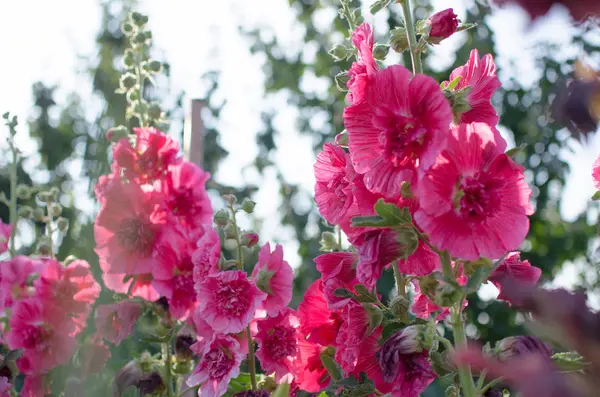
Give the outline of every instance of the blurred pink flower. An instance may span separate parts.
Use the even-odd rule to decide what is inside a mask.
[[[450,8],[436,13],[429,17],[427,21],[431,28],[430,29],[429,36],[431,41],[436,44],[449,37],[457,31],[459,21],[452,8]]]
[[[0,221],[0,254],[1,254],[7,251],[8,247],[9,240],[13,230],[13,226],[9,224],[4,224],[4,223]]]
[[[541,276],[542,270],[531,265],[529,261],[521,261],[519,252],[511,252],[506,258],[492,273],[489,278],[489,281],[493,283],[500,291],[498,299],[506,300],[506,298],[502,292],[502,285],[508,278],[521,283],[535,285]]]
[[[272,316],[276,315],[278,311],[283,309],[290,303],[292,296],[292,285],[294,276],[292,268],[283,257],[283,248],[278,243],[272,253],[270,248],[270,244],[266,243],[260,250],[258,257],[258,262],[255,266],[252,274],[252,278],[258,288],[268,295],[262,303],[260,307],[266,310],[268,315]]]
[[[99,305],[96,309],[96,325],[97,333],[103,338],[116,345],[118,345],[132,333],[135,324],[142,311],[140,305],[134,302],[125,300],[113,304]]]

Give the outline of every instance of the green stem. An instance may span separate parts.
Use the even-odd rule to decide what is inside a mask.
[[[404,16],[404,20],[408,38],[409,49],[410,51],[413,69],[413,74],[421,73],[423,72],[421,62],[420,54],[417,49],[417,43],[416,38],[415,29],[412,17],[412,12],[410,4],[410,0],[398,0],[402,6]]]
[[[166,372],[165,377],[166,377],[165,381],[166,385],[165,385],[168,397],[174,397],[174,394],[172,384],[172,371],[171,367],[172,363],[171,349],[171,345],[170,341],[162,344],[162,354],[165,359],[165,364]]]
[[[505,379],[501,377],[499,378],[497,378],[491,381],[480,389],[479,391],[479,395],[483,395],[492,387],[500,383]]]
[[[356,27],[352,18],[352,15],[348,2],[343,0],[341,1],[343,12],[344,14],[348,23],[350,30],[350,32],[354,32],[354,31]]]
[[[236,218],[236,211],[232,204],[231,206],[230,204],[229,208],[232,215],[232,222],[233,222],[236,239],[237,253],[237,262],[238,260],[237,267],[241,270],[243,270],[243,254],[242,247],[240,239],[240,234]]]
[[[17,196],[16,194],[18,173],[18,153],[16,149],[11,144],[11,148],[13,156],[13,160],[10,169],[10,200],[9,217],[9,221],[13,228],[11,233],[10,240],[10,253],[11,257],[14,257],[16,253],[15,246],[15,239],[17,228],[18,217],[17,212]]]
[[[47,202],[47,215],[48,217],[46,225],[46,232],[48,239],[49,249],[51,259],[52,258],[54,258],[53,236],[53,231],[52,224],[53,220],[52,207],[53,203],[49,202],[48,204]]]
[[[188,392],[197,388],[199,387],[197,386],[191,386],[184,390],[180,393],[179,393],[177,397],[182,397]]]
[[[431,250],[439,255],[441,254],[441,251],[437,248],[431,244],[424,234],[419,230],[417,226],[413,223],[413,228],[418,237],[428,246]]]
[[[397,291],[399,296],[403,296],[406,297],[406,284],[404,275],[399,271],[399,261],[395,261],[392,266],[396,284]]]
[[[462,347],[466,346],[467,340],[466,341],[465,325],[462,316],[462,306],[463,298],[458,303],[452,310],[452,323],[455,347]],[[470,367],[461,365],[458,369],[459,378],[464,397],[476,397],[476,390]]]

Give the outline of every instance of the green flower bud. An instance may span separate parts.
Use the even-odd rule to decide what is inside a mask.
[[[134,67],[135,65],[135,55],[133,51],[134,50],[128,49],[126,50],[125,50],[122,62],[125,67],[129,69]]]
[[[235,225],[231,222],[228,222],[224,229],[225,237],[229,239],[234,239],[237,237],[237,233]]]
[[[329,232],[323,232],[321,235],[320,245],[321,244],[320,250],[326,252],[328,252],[333,251],[339,247],[336,236],[333,233]]]
[[[349,50],[343,45],[339,44],[335,44],[329,52],[328,52],[336,62],[344,60],[348,55],[349,54]]]
[[[49,191],[42,191],[38,193],[37,197],[41,202],[46,203],[51,203],[52,201],[53,196],[51,192]]]
[[[219,209],[214,215],[214,220],[215,224],[222,227],[227,225],[229,218],[229,212],[223,209]]]
[[[33,210],[33,219],[34,219],[39,222],[41,222],[45,220],[46,216],[45,211],[41,208],[38,207]]]
[[[25,206],[20,206],[17,213],[19,217],[27,219],[31,219],[34,215],[34,210],[29,206],[23,205]]]
[[[53,216],[56,217],[60,216],[62,213],[62,207],[61,205],[57,203],[53,203],[52,205],[51,203],[50,211]]]
[[[144,44],[147,42],[148,38],[148,37],[145,32],[138,32],[134,37],[133,39],[134,43],[139,44]]]
[[[390,47],[389,45],[383,44],[379,44],[379,43],[374,46],[373,51],[373,56],[375,59],[383,61],[386,57],[389,51]]]
[[[350,77],[346,71],[338,73],[335,77],[336,86],[340,91],[344,92],[348,91],[348,89],[347,84],[350,79]]]
[[[254,209],[256,205],[256,202],[247,198],[245,198],[242,202],[241,206],[242,210],[249,214],[253,213]]]
[[[419,287],[422,293],[426,295],[433,295],[439,283],[435,278],[433,275],[426,275],[428,276],[423,276],[419,278]]]
[[[162,111],[159,104],[155,103],[153,103],[149,105],[148,110],[148,115],[150,119],[152,119],[156,120],[160,119],[162,115]]]
[[[434,297],[434,303],[441,307],[450,307],[457,303],[461,299],[462,295],[462,291],[451,285],[447,284],[438,285]]]
[[[390,44],[391,48],[397,53],[401,53],[405,51],[409,48],[408,38],[407,33],[405,28],[396,28],[391,31]]]
[[[59,231],[63,232],[67,232],[69,227],[69,220],[63,217],[61,217],[57,219],[57,227]]]
[[[390,309],[396,318],[400,319],[404,322],[408,322],[408,318],[410,303],[408,299],[404,296],[398,295],[391,300],[390,305]]]
[[[31,188],[28,186],[24,184],[19,184],[16,188],[16,196],[20,199],[27,200],[31,198]]]
[[[51,199],[54,203],[55,202],[58,200],[58,197],[60,193],[60,191],[57,187],[53,187],[50,189]]]
[[[129,90],[133,88],[137,85],[137,78],[134,74],[130,73],[126,73],[120,77],[120,87],[124,90]]]
[[[127,21],[121,25],[121,31],[127,36],[133,35],[136,30],[136,27],[131,23]]]
[[[362,13],[360,8],[356,8],[351,11],[351,16],[354,23],[357,26],[363,23],[364,21],[364,17],[363,19]]]
[[[237,241],[234,239],[226,239],[224,242],[224,247],[229,251],[235,251],[237,248]]]
[[[148,21],[148,17],[138,12],[132,12],[129,18],[132,23],[139,27],[143,27]]]
[[[148,112],[148,105],[146,102],[142,101],[139,101],[135,104],[134,109],[137,114],[147,114]]]
[[[42,236],[38,242],[37,246],[37,250],[41,256],[50,256],[51,254],[51,243],[48,237],[46,236]]]
[[[163,68],[163,64],[159,61],[155,60],[151,60],[148,64],[147,62],[147,70],[153,73],[159,73],[161,72]]]

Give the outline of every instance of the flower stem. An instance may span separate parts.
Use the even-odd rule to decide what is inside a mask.
[[[248,363],[249,369],[252,388],[253,390],[257,390],[256,370],[255,365],[254,343],[252,338],[251,333],[250,325],[249,324],[246,330],[248,343],[248,348],[249,354]]]
[[[171,341],[162,344],[162,353],[165,358],[165,363],[166,371],[165,375],[166,379],[165,378],[167,397],[174,397],[174,394],[172,386],[171,363],[172,365],[171,348]]]
[[[410,0],[398,0],[402,6],[404,17],[404,21],[407,33],[409,47],[413,69],[413,74],[423,73],[421,61],[420,54],[417,49],[417,43],[416,38],[415,29],[412,17],[412,12],[410,4]]]
[[[480,389],[478,393],[480,394],[478,395],[483,395],[491,388],[496,385],[501,383],[504,379],[505,378],[502,377],[494,379]]]
[[[17,212],[17,199],[16,190],[17,186],[18,170],[18,152],[11,142],[11,149],[13,157],[12,162],[10,169],[10,200],[9,217],[9,221],[13,228],[11,233],[10,240],[10,248],[9,248],[11,257],[14,257],[16,253],[15,250],[15,239],[17,228],[18,217]]]
[[[463,297],[452,310],[452,323],[455,347],[462,347],[466,346],[466,339],[465,326],[462,315],[462,307]],[[476,391],[470,367],[461,365],[458,369],[459,378],[464,397],[476,397]]]
[[[49,202],[51,203],[47,203],[47,215],[48,217],[46,225],[46,232],[48,239],[50,258],[54,258],[53,236],[53,231],[52,227],[53,217],[52,210],[53,202]]]
[[[399,296],[403,296],[406,297],[406,284],[404,275],[399,271],[399,261],[394,261],[392,265],[396,284],[397,291]]]

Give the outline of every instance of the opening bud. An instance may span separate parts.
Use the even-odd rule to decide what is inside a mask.
[[[408,322],[408,319],[410,303],[408,299],[404,296],[398,295],[391,300],[390,305],[390,309],[396,318],[397,318],[404,322]]]
[[[229,218],[229,212],[223,209],[219,209],[214,215],[214,220],[215,224],[222,227],[227,225]]]
[[[222,196],[222,197],[228,204],[233,205],[237,202],[237,198],[232,194],[226,194]]]
[[[334,61],[338,62],[344,60],[349,55],[350,51],[343,45],[339,44],[335,44],[328,53],[331,55],[334,60]]]
[[[16,194],[19,199],[27,200],[31,198],[31,188],[28,186],[24,184],[19,184],[16,188]]]
[[[520,357],[531,354],[535,354],[550,358],[552,353],[551,349],[542,341],[540,339],[533,336],[517,336],[513,337],[508,337],[500,341],[496,347],[496,355],[502,360],[506,360]]]
[[[426,29],[428,32],[427,41],[431,44],[438,44],[443,40],[449,37],[456,32],[459,24],[457,17],[452,8],[450,8],[436,13],[429,18],[425,23]]]
[[[128,134],[128,131],[126,127],[122,125],[116,127],[114,127],[108,130],[106,134],[106,139],[112,143],[116,143],[120,140],[124,138],[127,138]]]
[[[335,77],[335,80],[337,88],[341,91],[344,92],[348,91],[348,89],[347,84],[350,79],[350,77],[346,71],[338,73]]]
[[[63,233],[68,231],[69,225],[69,220],[63,217],[59,217],[56,222],[58,230]]]
[[[242,202],[241,206],[242,210],[249,214],[253,213],[254,209],[256,205],[256,202],[247,198],[245,198]]]
[[[24,205],[24,206],[19,207],[18,212],[18,216],[22,218],[30,219],[34,217],[35,212],[32,208],[32,207]],[[39,209],[42,211],[42,219],[44,216],[43,210]]]
[[[390,45],[393,50],[398,53],[401,53],[405,51],[409,48],[408,38],[407,33],[405,28],[397,28],[392,30],[391,29]]]
[[[386,57],[389,51],[390,47],[390,46],[386,44],[381,44],[379,43],[374,46],[373,51],[373,56],[375,59],[383,61]]]
[[[259,237],[257,233],[251,232],[247,232],[242,235],[241,240],[241,244],[246,246],[250,248],[254,246],[258,243],[259,239]]]

